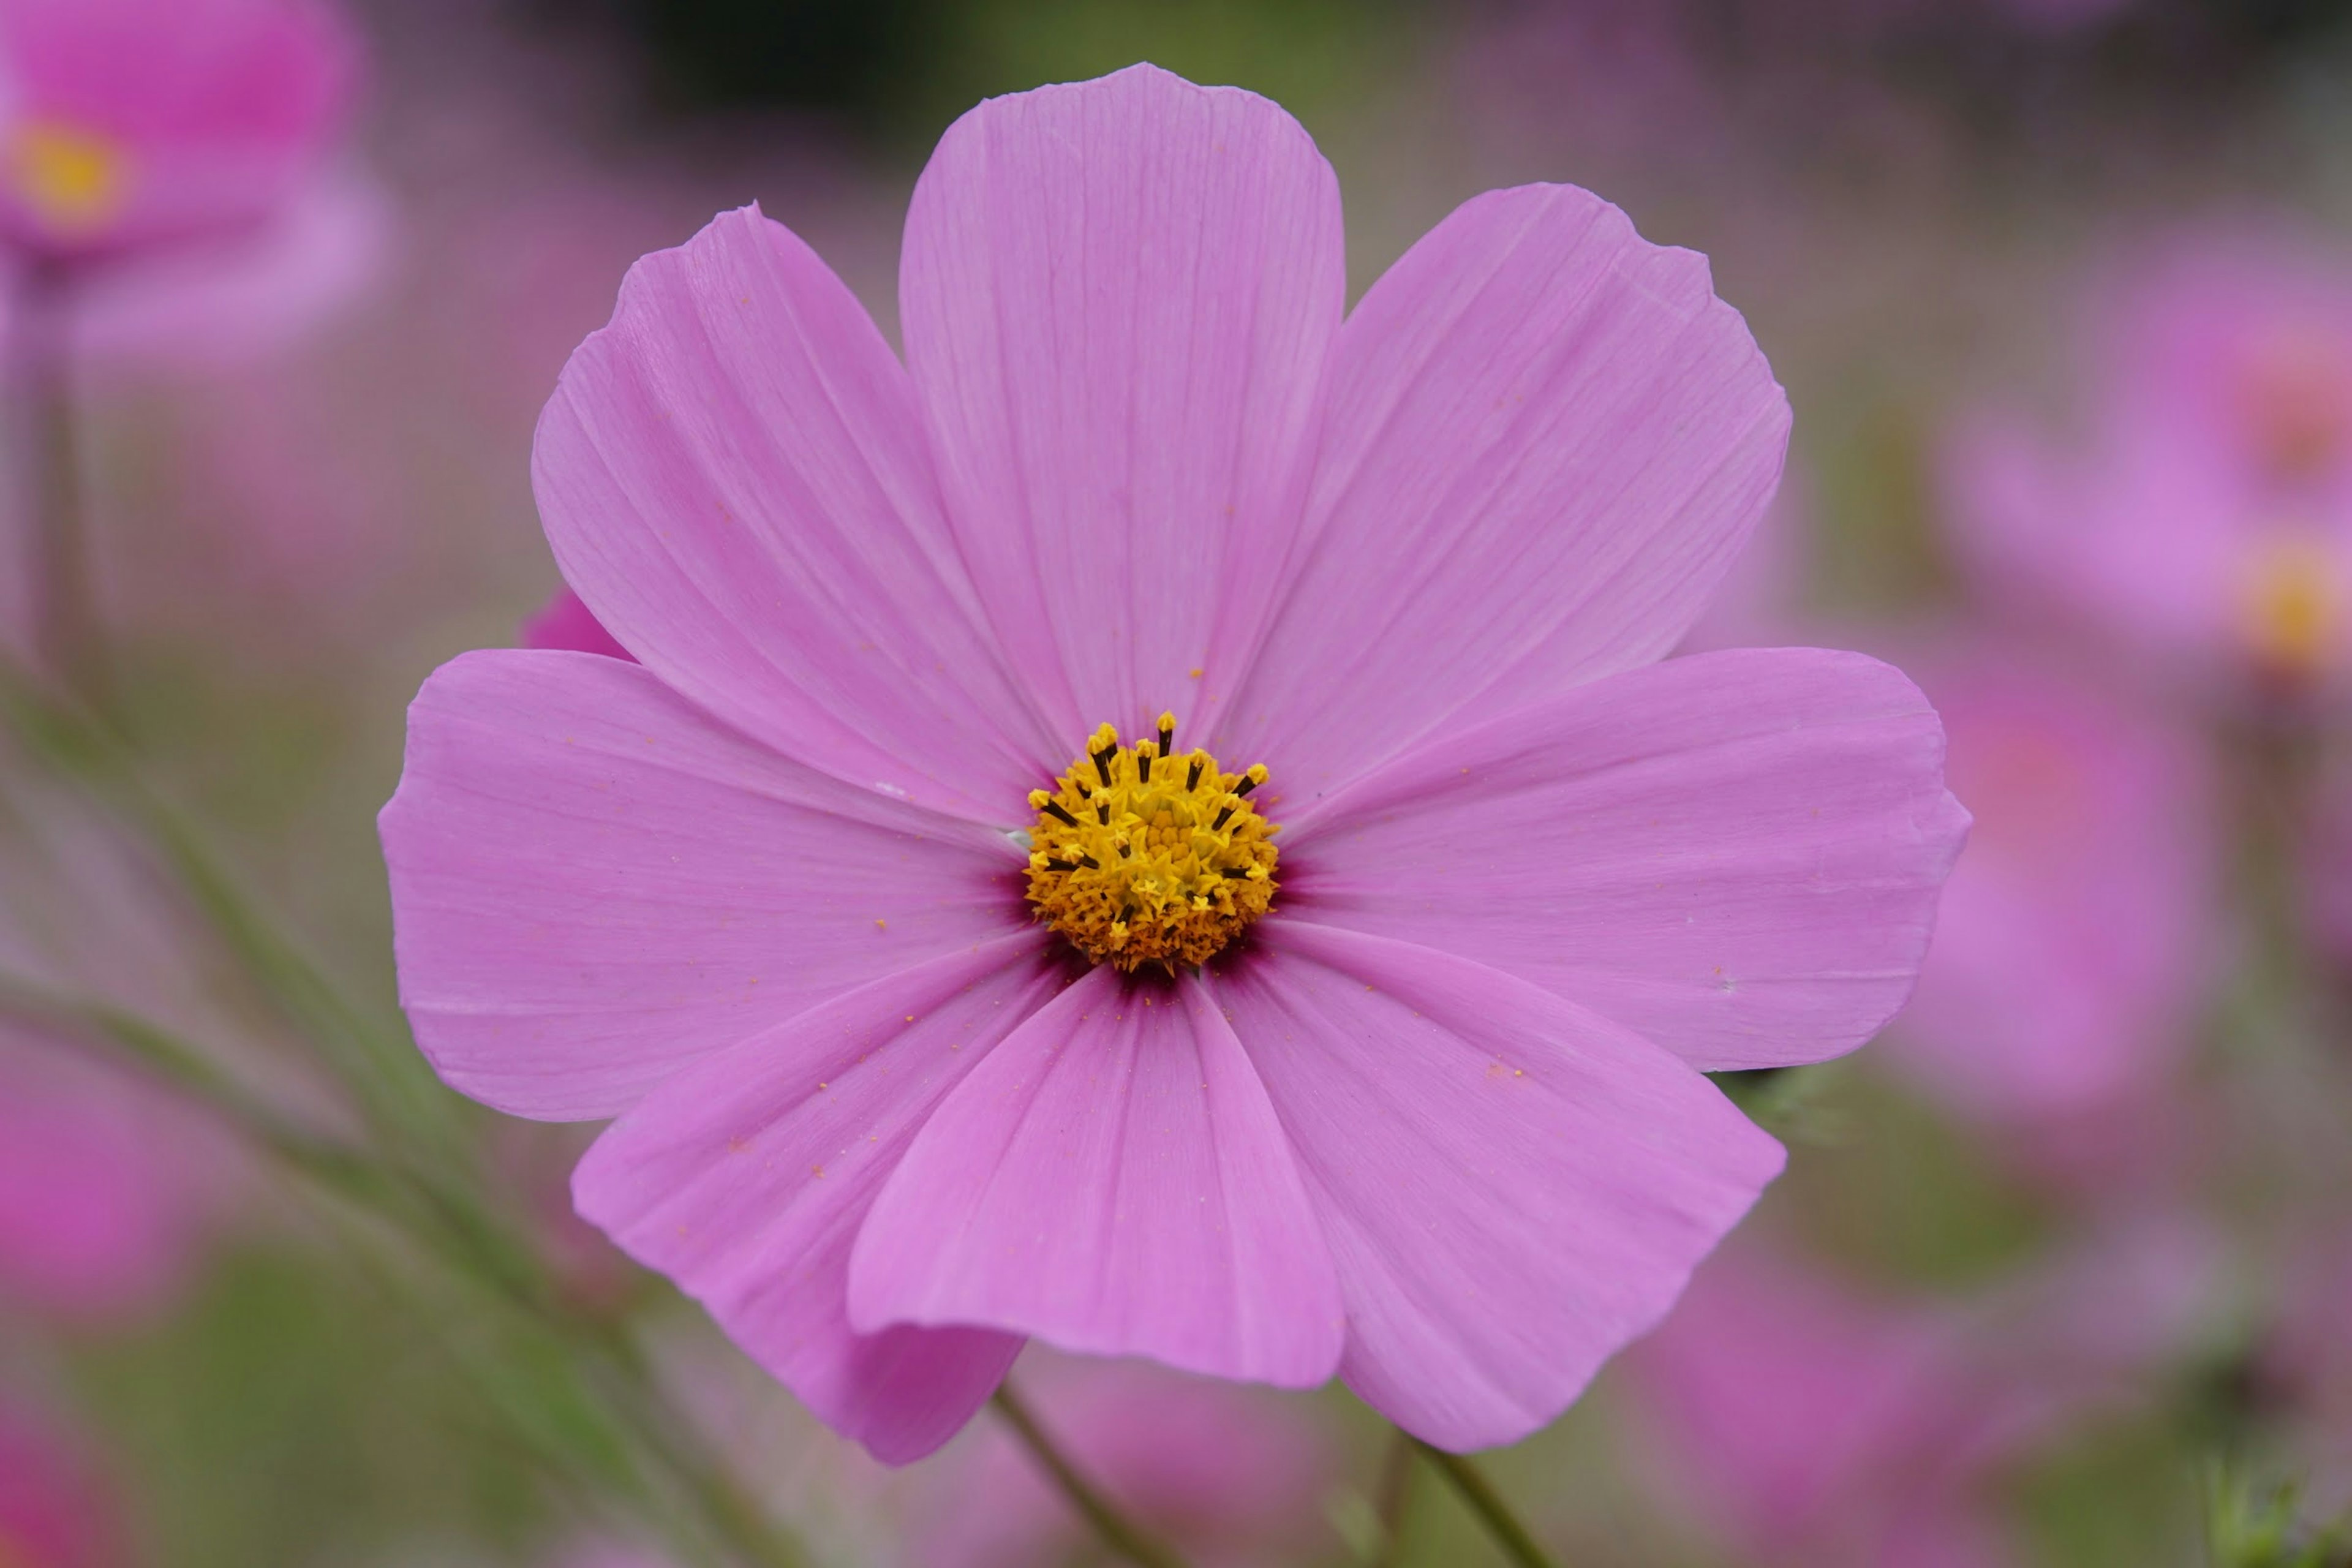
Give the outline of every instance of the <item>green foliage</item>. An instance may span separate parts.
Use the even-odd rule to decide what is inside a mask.
[[[2299,1488],[2290,1483],[2263,1486],[2218,1463],[2209,1471],[2206,1488],[2210,1556],[2212,1568],[2352,1568],[2352,1521],[2313,1527],[2303,1520]]]

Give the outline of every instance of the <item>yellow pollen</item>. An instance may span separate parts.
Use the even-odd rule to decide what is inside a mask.
[[[1173,752],[1175,716],[1164,713],[1154,735],[1124,746],[1112,725],[1102,725],[1055,790],[1032,791],[1028,802],[1039,814],[1031,834],[1027,894],[1038,915],[1091,959],[1129,973],[1148,963],[1199,965],[1226,947],[1245,927],[1265,913],[1277,889],[1276,832],[1248,800],[1268,777],[1263,763],[1228,774],[1206,751]]]
[[[2346,586],[2332,553],[2318,540],[2285,535],[2257,548],[2243,574],[2244,625],[2253,656],[2262,666],[2274,673],[2300,679],[2315,676],[2326,664],[2344,628],[2347,608]]]
[[[65,122],[33,120],[7,132],[5,153],[5,174],[11,189],[39,220],[62,235],[81,236],[104,226],[120,213],[129,184],[129,161],[123,149],[112,138]]]

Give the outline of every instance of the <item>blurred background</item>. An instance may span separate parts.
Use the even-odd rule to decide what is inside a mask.
[[[1661,1331],[1626,1354],[1555,1428],[1484,1463],[1564,1564],[1774,1568],[2343,1568],[2352,1450],[2352,4],[2299,0],[352,0],[328,37],[271,58],[307,86],[240,81],[226,100],[298,150],[232,225],[170,214],[104,249],[77,225],[108,188],[105,158],[24,116],[79,0],[0,0],[13,306],[6,641],[74,663],[121,743],[11,686],[0,784],[0,1554],[5,1568],[647,1568],[711,1560],[1000,1566],[1109,1562],[988,1416],[930,1461],[891,1473],[816,1426],[677,1297],[571,1217],[564,1182],[586,1133],[504,1121],[439,1090],[398,1031],[375,814],[398,777],[404,704],[431,668],[466,647],[515,643],[557,587],[528,488],[531,426],[570,349],[606,319],[626,265],[752,198],[811,241],[890,331],[904,202],[937,133],[980,97],[1148,60],[1273,95],[1303,120],[1339,170],[1358,292],[1453,205],[1493,185],[1571,181],[1622,205],[1647,237],[1704,251],[1790,391],[1797,424],[1783,497],[1698,643],[1856,646],[1902,663],[1946,712],[1953,788],[1978,818],[1915,1008],[1853,1059],[1725,1082],[1793,1151],[1790,1171]],[[1395,1466],[1381,1424],[1342,1394],[1275,1396],[1030,1352],[1015,1376],[1106,1488],[1207,1564],[1500,1563],[1451,1493]],[[399,1149],[419,1178],[391,1191],[342,1152],[362,1139]],[[89,614],[62,619],[35,587],[61,571],[86,583]],[[88,519],[78,542],[43,521],[65,504]]]

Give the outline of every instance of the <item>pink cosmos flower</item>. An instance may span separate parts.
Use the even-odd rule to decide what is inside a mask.
[[[1320,1495],[1332,1475],[1331,1455],[1315,1429],[1294,1406],[1131,1362],[1108,1364],[1041,1363],[1034,1357],[1024,1362],[1022,1387],[1062,1446],[1124,1510],[1185,1551],[1188,1561],[1224,1565],[1317,1561],[1328,1555],[1332,1543],[1319,1516]],[[995,1426],[961,1456],[934,1512],[919,1530],[909,1561],[922,1568],[1020,1568],[1073,1559],[1087,1546],[1084,1523],[1004,1428]]]
[[[2189,237],[2121,275],[2096,279],[2088,432],[2078,447],[2063,450],[2012,415],[1980,416],[1959,431],[1946,463],[1959,547],[1990,576],[2174,666],[2305,686],[2339,683],[2352,666],[2352,266],[2316,248],[2273,238]]]
[[[114,256],[232,233],[264,223],[311,184],[341,124],[357,63],[353,42],[335,15],[318,0],[6,0],[0,4],[0,237],[23,255],[65,263]]]
[[[1970,852],[1948,888],[1917,994],[1886,1044],[1885,1056],[1972,1120],[2022,1134],[2044,1158],[2071,1160],[2089,1176],[2095,1154],[2127,1156],[2135,1135],[2158,1131],[2221,946],[2212,917],[2220,872],[2212,781],[2198,740],[2056,659],[1955,642],[1915,664],[1950,734],[1949,779],[1974,813]]]
[[[205,363],[273,347],[345,300],[372,279],[387,245],[387,203],[373,184],[331,165],[359,74],[357,40],[326,0],[0,0],[0,253],[6,255],[13,332],[40,333],[102,363]]]
[[[111,1502],[75,1447],[48,1421],[26,1409],[0,1405],[0,1563],[14,1568],[108,1568],[125,1560]]]
[[[540,426],[539,505],[564,577],[638,664],[571,652],[492,649],[454,660],[418,696],[402,786],[383,815],[404,998],[423,1047],[448,1083],[510,1113],[616,1121],[574,1175],[581,1211],[686,1289],[825,1420],[892,1461],[928,1452],[970,1417],[1026,1338],[1295,1388],[1334,1374],[1413,1433],[1457,1449],[1514,1440],[1554,1417],[1612,1351],[1654,1323],[1783,1158],[1699,1073],[1834,1056],[1868,1038],[1906,995],[1967,818],[1942,787],[1940,725],[1901,675],[1862,657],[1801,648],[1659,660],[1685,633],[1774,489],[1789,416],[1762,357],[1695,255],[1645,245],[1619,211],[1573,187],[1522,187],[1473,200],[1418,244],[1347,317],[1337,184],[1305,132],[1273,103],[1145,68],[984,103],[949,131],[913,196],[902,262],[903,363],[835,277],[790,232],[745,209],[632,271],[613,322],[575,354]]]

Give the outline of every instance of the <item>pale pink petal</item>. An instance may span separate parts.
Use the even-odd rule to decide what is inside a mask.
[[[1776,648],[1695,655],[1594,682],[1518,714],[1423,746],[1352,788],[1286,818],[1283,910],[1298,917],[1409,940],[1504,968],[1633,1029],[1706,1070],[1815,1061],[1851,1049],[1873,1035],[1908,996],[1931,933],[1938,890],[1960,847],[1969,818],[1943,787],[1944,736],[1936,712],[1900,672],[1860,655]]]
[[[1342,1375],[1361,1396],[1417,1437],[1458,1450],[1517,1441],[1559,1415],[1606,1358],[1664,1315],[1696,1263],[1744,1214],[1782,1165],[1782,1152],[1694,1070],[1617,1026],[1493,969],[1404,943],[1279,918],[1264,922],[1262,950],[1212,965],[1211,990],[1246,1047],[1294,1147],[1336,1262],[1349,1317]]]
[[[566,650],[603,655],[634,662],[633,657],[618,643],[568,586],[559,588],[541,609],[525,621],[520,629],[523,647],[538,649]]]
[[[1232,1029],[1193,980],[1161,988],[1098,966],[1026,1023],[940,1108],[875,1205],[851,1263],[850,1312],[853,1323],[985,1323],[1034,1335],[1067,1351],[1148,1357],[1187,1370],[1297,1387],[1328,1380],[1340,1355],[1342,1313],[1330,1258],[1273,1110]]]
[[[532,468],[543,524],[564,576],[614,637],[676,690],[777,750],[860,787],[1005,826],[1028,816],[1024,795],[1072,755],[1068,736],[1043,737],[1006,683],[972,612],[948,541],[911,384],[873,323],[845,287],[798,237],[749,208],[721,216],[685,247],[646,257],[629,272],[614,320],[574,353],[540,424]]]
[[[1203,89],[1147,65],[1109,77],[987,101],[950,128],[918,187],[908,215],[900,290],[908,364],[928,409],[956,538],[1004,647],[1071,747],[1100,721],[1139,726],[1170,707],[1189,732],[1217,692],[1229,690],[1262,629],[1300,515],[1315,419],[1345,294],[1340,206],[1334,176],[1303,129],[1275,103],[1234,89]]]
[[[1044,932],[1022,932],[874,983],[695,1064],[617,1121],[589,1152],[573,1176],[576,1205],[629,1253],[702,1302],[731,1339],[833,1426],[890,1463],[918,1458],[954,1434],[992,1391],[1022,1343],[1018,1337],[979,1329],[894,1327],[868,1336],[852,1331],[846,1310],[851,1247],[876,1195],[936,1106],[1065,982]]]
[[[581,653],[492,650],[465,655],[432,676],[411,709],[406,770],[380,822],[391,879],[402,998],[423,1048],[450,1085],[503,1110],[555,1121],[614,1116],[677,1068],[849,988],[1023,927],[1019,855],[998,835],[854,789],[783,759],[704,715],[637,665]]]
[[[1689,629],[1774,491],[1790,423],[1785,399],[1738,315],[1714,297],[1703,258],[1643,243],[1619,210],[1575,187],[1538,186],[1488,193],[1463,205],[1391,268],[1351,315],[1339,346],[1327,428],[1307,521],[1311,550],[1250,679],[1211,743],[1221,753],[1265,760],[1294,796],[1339,785],[1441,723],[1495,716],[1576,683],[1664,657]]]
[[[158,371],[201,374],[280,351],[354,303],[382,279],[393,250],[395,219],[389,193],[363,176],[339,171],[318,177],[288,197],[263,223],[215,240],[182,245],[118,261],[84,278],[72,295],[68,324],[76,352],[100,370],[140,374]]]

